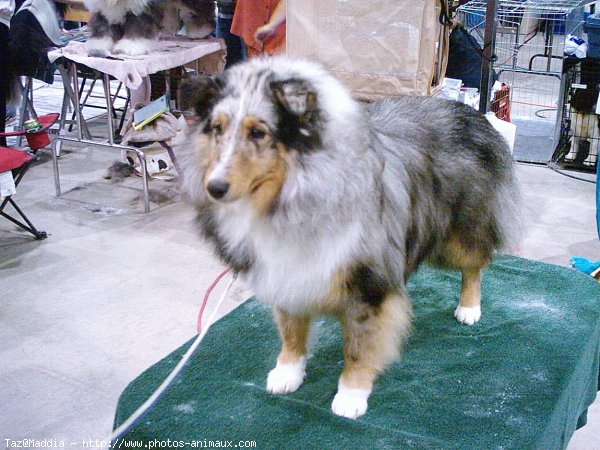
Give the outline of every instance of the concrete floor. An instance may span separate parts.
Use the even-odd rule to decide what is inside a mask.
[[[131,177],[121,184],[113,184],[102,178],[106,168],[120,155],[104,150],[65,146],[60,165],[65,196],[55,198],[51,163],[47,151],[24,180],[15,197],[37,226],[50,234],[47,240],[37,241],[0,218],[0,426],[0,448],[8,443],[4,439],[34,438],[63,440],[68,448],[85,448],[89,440],[104,440],[110,433],[118,397],[127,384],[147,368],[195,335],[197,314],[205,289],[223,268],[193,230],[191,209],[171,195],[164,196],[162,204],[153,204],[151,214],[143,214],[139,197],[142,180]],[[568,266],[570,257],[575,255],[600,260],[600,248],[595,221],[595,185],[564,176],[544,167],[519,165],[518,174],[524,193],[525,233],[521,249],[522,257]],[[571,450],[600,449],[600,403],[598,399],[589,411],[589,424],[575,434],[569,446]],[[58,108],[60,89],[56,84],[48,93],[38,92],[38,110]],[[222,310],[223,315],[251,294],[238,284]],[[151,188],[163,192],[173,192],[172,182],[152,181]],[[216,303],[221,286],[212,298]],[[593,176],[570,173],[588,179]]]

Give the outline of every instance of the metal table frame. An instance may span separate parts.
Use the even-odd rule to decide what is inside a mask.
[[[63,53],[55,62],[62,77],[65,92],[63,99],[61,118],[58,134],[52,146],[52,153],[56,193],[57,197],[62,195],[60,183],[59,160],[62,142],[64,141],[122,151],[124,150],[133,152],[138,158],[142,175],[144,213],[150,212],[147,165],[144,152],[140,149],[115,143],[113,116],[114,111],[110,86],[111,76],[102,70],[90,66],[82,62],[78,62]],[[81,112],[78,81],[77,64],[96,70],[101,74],[106,104],[108,131],[108,141],[93,139]],[[223,40],[212,40],[192,48],[197,51],[190,53],[194,57],[188,60],[180,59],[177,65],[168,67],[173,60],[169,57],[160,69],[150,73],[166,71],[195,61],[197,73],[203,67],[203,73],[215,73],[223,70],[224,64],[224,52],[225,46]],[[67,136],[65,128],[68,105],[72,105],[75,118],[76,132],[75,136]],[[201,60],[207,61],[208,69],[204,66]],[[188,46],[187,51],[192,50]]]
[[[144,213],[150,212],[149,201],[148,178],[145,155],[142,151],[134,147],[116,144],[114,140],[113,106],[110,88],[110,75],[102,72],[102,80],[107,111],[108,141],[102,142],[93,140],[89,130],[83,118],[80,106],[80,102],[77,69],[77,63],[63,58],[57,62],[58,69],[62,77],[65,90],[59,127],[59,132],[52,146],[52,154],[54,171],[55,187],[57,197],[62,196],[58,161],[62,141],[65,141],[114,149],[121,151],[126,150],[134,152],[139,160],[142,176]],[[76,130],[76,137],[65,136],[66,114],[69,102],[72,106],[75,114]]]

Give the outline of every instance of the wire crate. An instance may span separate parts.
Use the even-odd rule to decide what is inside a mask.
[[[567,168],[588,171],[596,171],[600,144],[600,125],[599,116],[595,113],[600,89],[600,59],[590,58],[582,59],[568,58],[564,60],[563,72],[564,94],[562,105],[560,128],[560,136],[552,160]]]
[[[559,99],[565,40],[567,34],[583,34],[584,6],[585,2],[570,0],[500,0],[498,7],[498,20],[495,41],[495,54],[497,58],[494,67],[498,74],[499,80],[510,86],[511,98],[511,116],[542,118],[556,121],[556,113]],[[485,29],[486,0],[473,0],[459,7],[457,11],[457,18],[481,44]]]

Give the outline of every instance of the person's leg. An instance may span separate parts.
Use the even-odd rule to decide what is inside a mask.
[[[6,100],[8,95],[9,85],[9,76],[7,68],[9,67],[8,58],[8,28],[5,24],[0,24],[0,132],[5,132],[6,110]],[[6,139],[4,136],[0,136],[0,145],[6,146]]]
[[[245,53],[242,44],[242,39],[238,36],[235,35],[230,32],[232,21],[233,20],[219,17],[217,19],[217,27],[216,36],[220,38],[224,39],[227,48],[226,69],[239,62],[245,59]]]
[[[6,112],[7,120],[11,117],[16,117],[16,106],[14,105],[6,105]]]

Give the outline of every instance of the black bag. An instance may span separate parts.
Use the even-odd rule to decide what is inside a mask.
[[[57,67],[48,60],[47,53],[50,48],[56,46],[46,34],[37,19],[30,11],[24,9],[17,12],[11,19],[10,26],[8,46],[9,58],[12,73],[19,76],[29,76],[47,83],[52,84],[54,80],[54,72]]]
[[[469,34],[460,24],[451,31],[449,41],[449,49],[448,62],[445,77],[463,80],[464,87],[480,88],[483,52],[482,48],[474,37]],[[497,80],[497,74],[493,71],[492,78],[492,83]]]

